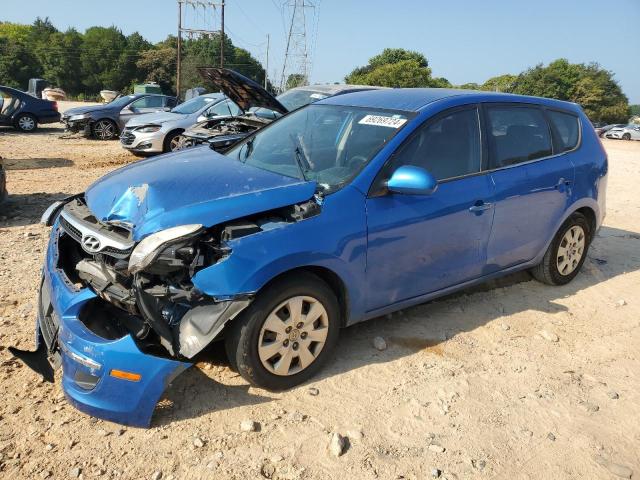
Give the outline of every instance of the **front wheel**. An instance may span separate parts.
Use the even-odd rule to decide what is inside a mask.
[[[110,140],[116,137],[118,132],[116,124],[112,121],[107,119],[103,119],[94,123],[92,127],[92,131],[95,138],[99,140]]]
[[[579,272],[586,258],[591,238],[590,224],[583,214],[577,212],[570,216],[556,234],[543,258],[542,262],[531,270],[532,275],[538,280],[549,285],[563,285],[569,283]]]
[[[185,148],[185,140],[180,131],[176,131],[169,133],[166,137],[164,141],[163,150],[165,152],[172,152],[180,150]]]
[[[287,389],[304,382],[318,372],[328,358],[338,339],[340,313],[336,297],[327,284],[311,273],[300,273],[275,282],[259,293],[254,302],[233,321],[225,341],[226,351],[232,365],[246,380],[255,386],[275,391]]]
[[[23,132],[28,133],[35,131],[37,128],[37,120],[33,115],[29,114],[21,114],[16,118],[15,125],[17,129]]]

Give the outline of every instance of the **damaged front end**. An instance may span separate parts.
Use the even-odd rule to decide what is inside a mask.
[[[140,345],[161,354],[180,359],[191,359],[205,347],[221,332],[224,325],[250,303],[250,298],[226,299],[222,301],[206,296],[194,286],[191,279],[196,272],[221,260],[229,251],[221,242],[219,232],[206,230],[202,225],[188,225],[170,228],[148,236],[136,245],[126,222],[115,220],[107,223],[99,222],[91,213],[82,198],[75,198],[62,208],[58,221],[59,267],[74,286],[81,289],[88,287],[101,299],[120,311],[119,322]]]
[[[251,303],[254,291],[216,298],[198,289],[193,280],[196,273],[225,260],[232,252],[229,246],[234,240],[316,215],[321,207],[315,199],[208,227],[198,224],[184,225],[163,229],[136,241],[131,223],[125,220],[125,203],[143,211],[147,192],[133,186],[122,196],[130,202],[114,203],[108,220],[98,220],[87,205],[83,194],[53,205],[45,214],[42,221],[53,226],[40,291],[37,325],[37,348],[36,352],[11,351],[47,380],[54,380],[51,364],[63,366],[62,384],[67,398],[79,409],[97,417],[133,426],[148,426],[156,404],[168,384],[179,374],[192,365],[192,359],[213,341],[220,338],[226,325]]]

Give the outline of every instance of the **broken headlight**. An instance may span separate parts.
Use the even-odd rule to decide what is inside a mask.
[[[203,226],[199,224],[193,224],[169,228],[153,234],[143,239],[134,249],[130,257],[128,267],[128,271],[133,274],[142,270],[154,261],[161,251],[162,247],[170,243],[173,243],[198,234],[202,230]]]

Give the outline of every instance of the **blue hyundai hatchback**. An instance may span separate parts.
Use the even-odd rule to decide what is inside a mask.
[[[341,328],[438,297],[510,272],[530,269],[534,277],[550,285],[566,284],[578,274],[590,244],[605,215],[607,157],[587,117],[578,105],[553,100],[493,93],[437,89],[395,89],[360,92],[326,99],[282,117],[222,154],[203,147],[145,160],[108,174],[83,193],[51,206],[43,218],[53,228],[44,266],[37,323],[38,351],[14,353],[51,379],[50,361],[62,363],[62,381],[67,397],[79,409],[102,418],[133,425],[148,425],[155,405],[168,383],[192,364],[194,357],[213,341],[223,340],[231,365],[251,384],[271,390],[287,389],[312,377],[330,357]]]

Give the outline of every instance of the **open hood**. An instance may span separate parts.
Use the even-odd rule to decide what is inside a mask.
[[[242,75],[230,69],[210,67],[199,67],[198,70],[201,76],[221,90],[224,94],[246,112],[253,107],[269,109],[285,115],[288,111],[277,99],[257,83]]]

